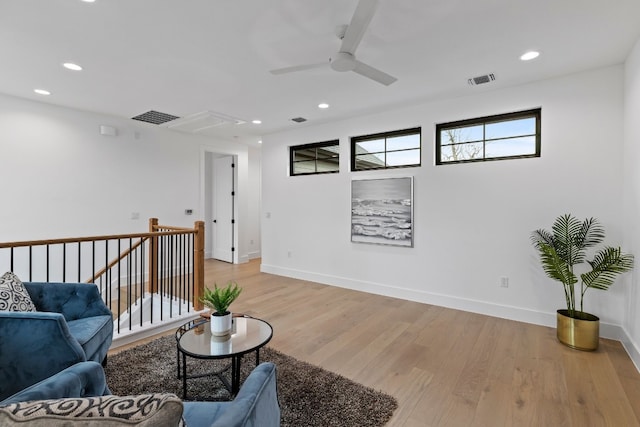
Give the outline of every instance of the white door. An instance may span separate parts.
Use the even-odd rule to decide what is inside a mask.
[[[213,258],[232,263],[234,258],[234,236],[235,222],[234,213],[235,181],[234,158],[232,155],[213,159],[213,209],[212,207],[213,221],[212,227],[213,233]]]

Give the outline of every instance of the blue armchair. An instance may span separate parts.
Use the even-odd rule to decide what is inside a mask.
[[[182,402],[176,395],[164,393],[134,396],[110,396],[101,364],[93,362],[81,362],[0,402],[0,425],[47,425],[52,422],[69,421],[67,425],[74,425],[76,420],[80,426],[90,421],[98,425],[97,416],[108,425],[113,425],[117,422],[129,425],[155,425],[170,426],[177,425],[182,417],[189,427],[278,427],[280,423],[280,410],[277,395],[276,368],[273,363],[262,363],[250,373],[235,399],[229,402]],[[110,417],[112,407],[115,417]]]
[[[106,362],[106,355],[112,341],[113,331],[113,320],[112,313],[102,300],[96,286],[88,284],[66,283],[47,283],[25,282],[24,285],[38,312],[26,312],[0,311],[0,400],[9,396],[82,361]]]

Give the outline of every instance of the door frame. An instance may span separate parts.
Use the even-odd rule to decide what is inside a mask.
[[[248,245],[244,241],[244,229],[247,219],[246,208],[248,201],[246,191],[248,171],[248,152],[244,151],[230,151],[202,145],[200,152],[200,188],[199,215],[205,223],[205,258],[212,258],[212,240],[209,231],[213,219],[211,210],[213,194],[211,186],[212,178],[213,156],[234,156],[235,164],[234,173],[235,189],[236,193],[234,205],[234,247],[233,264],[248,262],[248,257],[246,253]]]

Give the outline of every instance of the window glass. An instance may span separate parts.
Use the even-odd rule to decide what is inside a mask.
[[[485,148],[485,157],[503,157],[514,156],[531,155],[535,154],[535,150],[536,146],[535,141],[535,137],[529,137],[514,138],[506,139],[502,139],[487,141]]]
[[[420,136],[416,134],[412,135],[408,135],[396,137],[387,138],[386,150],[389,151],[402,150],[420,148]]]
[[[420,149],[416,150],[407,150],[391,152],[387,152],[386,160],[387,166],[397,166],[414,165],[420,163]]]
[[[486,126],[486,132],[485,139],[497,139],[521,135],[535,135],[536,122],[535,117],[517,120],[511,120],[494,123],[488,123]]]
[[[515,158],[540,157],[541,139],[540,133],[541,125],[541,109],[534,109],[525,111],[500,115],[447,123],[436,125],[436,164],[454,163]]]
[[[455,128],[450,128],[442,130],[440,135],[442,143],[442,145],[465,142],[480,141],[483,139],[483,128],[480,124],[480,126],[471,126]]]
[[[390,168],[420,166],[421,158],[421,128],[413,128],[404,130],[388,132],[351,138],[351,163],[352,171]]]
[[[317,160],[316,164],[317,168],[317,172],[330,172],[339,170],[339,159],[334,157],[335,158],[329,158],[320,160]]]
[[[441,148],[441,157],[443,161],[461,161],[482,157],[483,143],[466,143],[464,144],[452,144]]]
[[[375,140],[363,141],[356,143],[356,154],[361,154],[385,152],[385,143],[384,139],[377,139]]]
[[[339,172],[339,140],[333,140],[331,141],[323,142],[290,147],[290,176],[301,175]]]
[[[315,173],[316,171],[316,164],[315,160],[311,161],[304,161],[296,162],[294,163],[294,167],[293,174],[300,174]]]

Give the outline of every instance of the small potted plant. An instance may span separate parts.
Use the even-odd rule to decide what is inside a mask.
[[[597,251],[591,261],[586,259],[586,250],[602,242],[605,236],[604,230],[596,218],[589,218],[582,221],[568,214],[556,218],[551,231],[541,229],[534,231],[531,236],[531,241],[539,253],[542,266],[547,276],[563,284],[567,308],[557,311],[557,337],[560,342],[572,348],[588,351],[597,350],[599,342],[599,317],[584,311],[584,299],[586,292],[590,289],[606,290],[614,283],[617,276],[632,269],[634,264],[634,255],[622,253],[621,248],[606,246]],[[581,274],[573,270],[586,262]],[[579,307],[576,306],[576,292],[579,292]],[[580,281],[580,288],[576,290],[575,285]]]
[[[229,281],[226,287],[219,287],[215,283],[213,291],[205,287],[203,296],[201,299],[204,305],[212,310],[211,317],[211,332],[213,336],[224,336],[230,334],[232,327],[232,315],[229,310],[229,306],[240,294],[242,290],[236,283]]]

